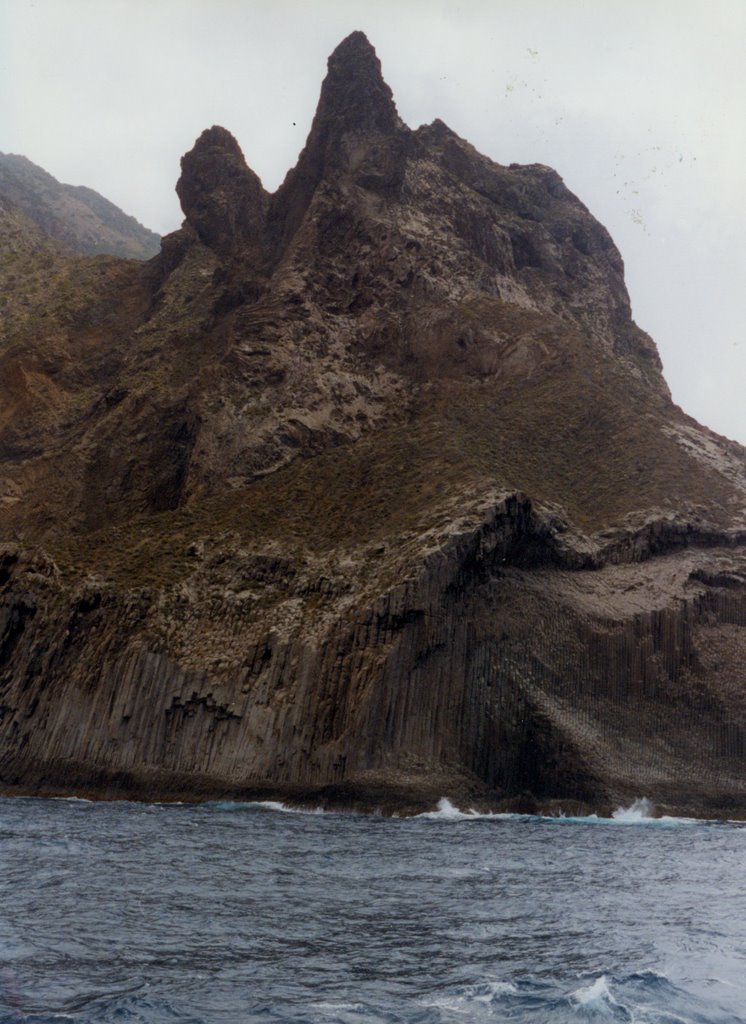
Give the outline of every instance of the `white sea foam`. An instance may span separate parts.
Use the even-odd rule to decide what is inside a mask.
[[[203,805],[219,811],[242,812],[259,810],[263,811],[290,814],[320,814],[324,812],[321,808],[313,809],[306,809],[292,808],[278,801],[209,801]]]
[[[425,819],[441,819],[454,820],[468,817],[451,803],[447,798],[443,797],[438,801],[437,810],[418,814],[414,817]]]
[[[301,808],[288,806],[281,802],[275,801],[251,801],[244,804],[238,803],[230,805],[235,808],[248,807],[261,808],[265,810],[290,814],[313,815],[321,815],[325,813],[323,807],[309,808]]]
[[[625,824],[653,824],[661,826],[672,826],[701,824],[702,820],[692,818],[663,815],[656,815],[654,804],[646,797],[636,799],[628,808],[619,807],[612,815],[612,820]]]
[[[438,801],[437,810],[428,812],[424,812],[415,816],[416,818],[438,820],[470,820],[515,818],[524,816],[504,813],[479,812],[472,808],[466,811],[459,810],[448,798],[443,797]]]
[[[475,1001],[488,1003],[503,996],[518,994],[518,989],[512,982],[496,981],[485,982],[487,991],[483,993],[473,996]]]
[[[630,806],[625,808],[619,807],[613,812],[612,817],[614,820],[627,822],[638,822],[655,819],[654,806],[648,798],[644,797],[635,800]]]
[[[571,816],[561,813],[557,815],[537,815],[515,812],[479,812],[472,808],[465,811],[458,808],[447,797],[443,797],[438,801],[437,810],[421,813],[414,817],[424,819],[448,821],[505,820],[519,821],[538,820],[566,823],[608,823],[610,819],[599,818],[596,814],[585,816]]]
[[[489,820],[497,821],[564,820],[588,820],[586,819],[561,819],[557,816],[544,816],[531,814],[523,812],[492,811],[480,812],[473,808],[463,811],[452,804],[446,797],[439,799],[437,811],[428,812],[415,816],[421,818],[431,818],[447,820],[466,820],[470,821]]]
[[[281,802],[275,801],[252,801],[247,805],[254,807],[261,807],[267,810],[269,810],[287,813],[292,810]]]
[[[613,1013],[613,1007],[618,1005],[612,995],[605,975],[600,975],[592,984],[578,989],[571,993],[568,999],[578,1007],[590,1013],[607,1015]]]
[[[473,1013],[475,1008],[471,1005],[475,1003],[486,1004],[491,1004],[507,996],[518,995],[520,991],[514,983],[502,981],[488,981],[467,986],[460,993],[443,994],[423,1000],[422,1005],[429,1008],[452,1011],[460,1014]]]
[[[457,807],[445,796],[438,801],[437,810],[417,814],[415,818],[446,821],[505,820],[523,821],[536,820],[566,824],[610,824],[614,822],[626,823],[653,822],[672,822],[687,821],[688,819],[653,818],[654,805],[646,798],[638,799],[628,808],[619,808],[613,814],[611,819],[600,817],[594,813],[586,816],[558,814],[554,815],[535,815],[513,812],[479,812],[472,808],[463,811]]]

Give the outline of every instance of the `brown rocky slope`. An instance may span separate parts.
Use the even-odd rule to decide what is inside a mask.
[[[442,795],[479,806],[612,807],[644,794],[663,807],[700,815],[745,813],[743,656],[746,651],[746,451],[693,422],[671,403],[654,344],[631,320],[621,259],[609,236],[550,168],[495,165],[438,121],[413,131],[401,123],[372,46],[355,32],[333,53],[306,147],[276,194],[267,195],[229,132],[214,126],[185,155],[177,189],[187,219],[148,265],[112,258],[78,259],[24,232],[16,213],[0,210],[0,281],[5,299],[0,369],[0,784],[6,792],[81,792],[148,797],[266,796],[388,809],[426,807]]]

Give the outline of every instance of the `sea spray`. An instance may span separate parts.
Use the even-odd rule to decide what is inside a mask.
[[[594,813],[587,815],[568,815],[561,813],[549,815],[531,814],[516,812],[480,812],[472,808],[462,811],[446,797],[442,797],[438,802],[436,810],[425,812],[415,815],[413,820],[418,819],[446,822],[507,821],[538,821],[561,825],[585,824],[590,825],[637,825],[669,827],[696,824],[698,819],[662,815],[658,816],[652,801],[646,797],[639,798],[627,807],[618,807],[609,818]]]
[[[613,812],[612,817],[614,820],[627,822],[638,822],[656,818],[654,804],[647,797],[643,797],[635,800],[630,806],[625,808],[619,807]]]
[[[614,1012],[618,1007],[623,1013],[622,1019],[633,1021],[633,1017],[624,1011],[625,1007],[620,1007],[610,990],[606,975],[601,975],[590,985],[580,988],[571,993],[568,1001],[586,1013],[604,1016],[619,1016]]]

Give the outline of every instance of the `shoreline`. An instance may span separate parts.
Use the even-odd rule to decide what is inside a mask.
[[[593,818],[615,820],[615,815],[632,811],[638,804],[645,803],[647,813],[640,813],[639,820],[674,818],[701,821],[746,822],[746,808],[718,806],[696,808],[690,804],[663,803],[645,795],[617,800],[582,801],[558,798],[538,799],[527,793],[490,799],[446,792],[419,794],[401,789],[343,784],[313,787],[283,786],[254,786],[228,787],[203,785],[192,788],[170,787],[159,788],[140,785],[106,785],[10,784],[0,781],[0,798],[24,798],[85,801],[93,803],[129,803],[167,805],[197,805],[223,802],[241,804],[282,804],[288,811],[356,814],[374,817],[405,818],[441,812],[447,817],[450,809],[458,817],[501,815],[509,814],[547,818]]]

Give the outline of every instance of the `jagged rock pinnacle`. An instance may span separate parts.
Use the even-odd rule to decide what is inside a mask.
[[[332,53],[328,61],[328,72],[323,84],[317,112],[314,124],[317,128],[323,122],[334,121],[341,130],[375,130],[388,133],[395,128],[398,120],[396,108],[391,90],[382,77],[380,62],[372,45],[362,31],[355,31],[343,40]]]
[[[353,174],[357,185],[393,196],[401,184],[404,165],[404,136],[408,131],[399,119],[391,90],[382,77],[380,60],[364,33],[355,31],[343,40],[329,57],[328,68],[309,135],[296,167],[289,172],[283,184],[273,198],[270,216],[275,243],[280,248],[291,237],[301,222],[316,187],[321,180]]]
[[[239,145],[230,132],[219,126],[213,126],[202,133],[191,150],[181,158],[181,174],[176,188],[186,220],[196,231],[203,242],[218,251],[226,251],[235,247],[236,243],[250,244],[260,236],[263,229],[267,198],[259,178],[247,165]]]
[[[358,145],[356,160],[361,184],[384,192],[396,187],[401,178],[403,151],[396,133],[402,129],[391,90],[382,77],[380,60],[365,34],[357,30],[344,39],[331,54],[316,111],[307,142],[297,164],[273,200],[271,233],[278,248],[294,233],[303,216],[317,183],[328,173],[346,172],[350,160],[344,140],[350,135],[388,142],[385,146],[375,145],[375,156],[364,160]],[[223,255],[260,244],[265,234],[269,198],[257,177],[247,165],[236,139],[225,128],[214,126],[203,133],[181,162],[182,173],[176,188],[187,221],[203,242]]]

